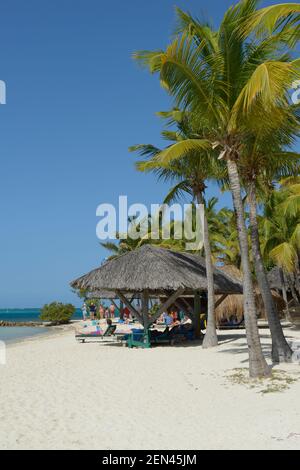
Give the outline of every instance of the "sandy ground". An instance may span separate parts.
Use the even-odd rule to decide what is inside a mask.
[[[130,350],[117,345],[102,345],[98,343],[76,344],[72,330],[56,336],[43,337],[10,346],[7,350],[7,364],[0,367],[0,449],[256,449],[300,449],[300,379],[283,392],[261,393],[261,387],[232,383],[228,378],[231,369],[247,367],[246,343],[243,330],[220,333],[220,346],[213,350],[203,350],[199,345],[168,347],[157,347],[150,350]],[[299,379],[300,367],[296,364],[276,366]],[[269,330],[261,330],[264,351],[269,354]],[[288,339],[300,338],[300,331],[286,329]]]

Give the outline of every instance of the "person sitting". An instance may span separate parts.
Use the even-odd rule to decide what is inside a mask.
[[[163,313],[163,319],[166,326],[171,326],[173,322],[173,318],[169,312],[168,311]]]
[[[130,311],[128,307],[126,306],[123,310],[123,319],[126,323],[126,320],[129,320],[130,318]]]
[[[173,319],[172,325],[173,323],[174,327],[176,325],[180,325],[181,322],[179,317],[178,312],[177,310],[173,310],[171,311],[171,315]]]

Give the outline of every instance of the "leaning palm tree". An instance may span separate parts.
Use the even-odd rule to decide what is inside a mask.
[[[217,161],[212,152],[205,151],[199,152],[191,151],[182,158],[166,164],[160,161],[160,156],[163,151],[148,145],[139,145],[131,148],[131,150],[137,150],[144,156],[151,156],[150,160],[142,161],[138,162],[137,167],[141,172],[153,171],[159,178],[163,178],[166,181],[171,181],[177,184],[170,191],[164,202],[169,203],[177,199],[183,192],[191,195],[198,205],[205,206],[205,196],[206,182],[211,179],[220,178],[224,177],[224,165]],[[208,222],[204,208],[203,225],[203,242],[205,255],[208,296],[208,312],[206,333],[202,344],[204,348],[208,348],[218,345],[218,340],[216,330],[215,313],[214,278],[212,256],[209,235]],[[179,127],[178,132],[170,132],[164,134],[178,142],[183,142],[191,135],[196,136],[197,132],[193,127],[186,114],[182,113],[178,122]],[[176,109],[172,114],[177,113]]]
[[[209,145],[220,148],[220,158],[226,161],[234,208],[236,213],[243,272],[245,323],[249,351],[250,377],[268,376],[270,372],[262,352],[256,319],[256,312],[249,256],[249,248],[245,223],[238,166],[244,137],[247,133],[249,124],[261,119],[261,124],[269,129],[276,128],[280,117],[275,111],[276,105],[287,106],[287,92],[293,80],[299,77],[297,61],[288,63],[286,54],[278,53],[278,44],[282,41],[277,36],[255,40],[250,33],[244,38],[240,32],[256,11],[257,2],[253,0],[242,0],[226,12],[217,32],[207,24],[200,22],[178,9],[180,26],[178,35],[165,51],[143,52],[137,53],[135,57],[150,68],[151,72],[158,72],[162,84],[174,98],[177,105],[189,109],[196,119],[206,122],[205,138],[180,142],[161,154],[161,160],[166,163],[183,155],[183,151],[202,150]]]
[[[276,306],[273,298],[264,264],[260,246],[260,240],[257,211],[258,201],[258,193],[265,199],[269,193],[266,188],[272,186],[274,179],[276,180],[280,177],[299,173],[299,155],[282,149],[283,145],[289,145],[293,142],[291,129],[293,129],[292,122],[287,121],[290,126],[285,125],[268,136],[258,131],[246,141],[242,157],[239,163],[241,176],[247,192],[247,201],[249,205],[249,214],[251,241],[253,260],[256,276],[263,300],[269,324],[272,340],[272,356],[273,362],[288,362],[291,360],[292,352],[290,347],[285,339]]]

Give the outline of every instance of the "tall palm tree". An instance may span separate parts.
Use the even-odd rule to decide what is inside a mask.
[[[196,151],[191,150],[186,154],[184,158],[179,158],[169,163],[165,163],[161,161],[160,156],[163,152],[167,152],[169,147],[162,151],[150,145],[139,145],[129,149],[139,151],[141,155],[151,157],[150,160],[142,161],[138,162],[137,167],[140,171],[151,171],[164,180],[176,182],[176,184],[171,190],[165,200],[168,203],[177,198],[183,192],[190,194],[199,206],[205,204],[205,196],[206,182],[211,179],[224,177],[224,165],[213,156],[213,152],[208,150]],[[208,296],[208,312],[206,333],[203,342],[203,348],[209,348],[218,345],[215,318],[214,272],[209,234],[208,222],[204,208],[203,227],[203,240],[205,256]],[[163,134],[180,144],[184,144],[185,140],[190,138],[199,136],[199,129],[193,128],[193,124],[187,114],[181,113],[180,119],[176,118],[177,110],[170,113],[165,113],[163,117],[174,119],[175,112],[175,121],[178,126],[177,132],[169,132]]]
[[[257,213],[257,190],[266,195],[266,188],[273,184],[274,179],[284,175],[291,174],[299,171],[299,155],[282,150],[282,146],[283,140],[287,145],[289,139],[282,139],[282,133],[280,128],[277,133],[273,131],[272,136],[262,136],[258,133],[250,138],[245,146],[244,153],[240,162],[240,173],[244,183],[247,193],[247,199],[249,206],[249,215],[252,253],[256,276],[263,300],[269,324],[272,340],[272,356],[273,362],[288,362],[291,360],[292,352],[284,336],[278,313],[276,307],[271,291],[261,252],[259,231]],[[279,138],[279,142],[275,137]]]
[[[253,0],[242,0],[226,12],[218,31],[179,10],[178,15],[180,24],[179,33],[175,39],[165,51],[143,52],[138,53],[134,56],[148,66],[152,72],[159,72],[161,83],[175,99],[176,104],[190,110],[199,121],[206,123],[206,131],[202,140],[192,139],[183,143],[174,144],[173,148],[161,155],[161,159],[167,162],[182,155],[184,151],[202,149],[209,143],[221,149],[220,158],[225,160],[236,214],[243,272],[245,324],[249,351],[250,376],[255,377],[269,376],[270,372],[262,352],[256,319],[256,313],[249,257],[249,248],[244,215],[238,164],[244,137],[252,123],[260,119],[262,125],[271,129],[276,127],[281,116],[275,109],[278,104],[287,105],[287,92],[293,80],[299,76],[297,61],[288,63],[286,54],[277,48],[281,40],[276,36],[264,38],[260,41],[254,39],[250,33],[243,38],[242,30],[256,11],[257,2]]]

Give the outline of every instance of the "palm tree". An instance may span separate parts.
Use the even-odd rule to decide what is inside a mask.
[[[297,294],[294,290],[294,284],[292,281],[292,276],[297,280],[299,276],[300,244],[300,213],[299,194],[295,196],[292,188],[291,192],[285,184],[279,191],[274,191],[269,198],[264,210],[264,216],[261,223],[265,238],[265,242],[263,248],[263,254],[281,269],[283,270],[289,283],[289,286],[295,300],[299,300]],[[298,210],[296,203],[298,199]]]
[[[150,160],[138,162],[137,167],[140,171],[152,171],[159,177],[167,181],[177,182],[171,190],[165,200],[165,203],[169,203],[175,200],[183,193],[187,193],[191,195],[198,205],[205,205],[205,196],[206,182],[217,177],[220,179],[224,176],[224,166],[214,158],[213,152],[208,150],[200,152],[191,150],[184,158],[180,158],[165,164],[160,159],[160,155],[164,152],[168,151],[168,146],[163,152],[150,145],[140,145],[131,147],[132,152],[137,150],[143,156],[151,157]],[[209,235],[208,221],[204,210],[203,240],[205,256],[208,296],[208,312],[206,333],[202,344],[204,348],[208,348],[216,346],[218,342],[215,319],[215,308],[214,279],[212,257]],[[164,135],[181,144],[191,137],[197,137],[199,134],[199,130],[193,128],[193,124],[187,114],[180,113],[178,119],[178,110],[174,110],[170,113],[161,113],[163,117],[171,119],[171,123],[175,121],[178,126],[178,132],[165,132]],[[200,324],[198,333],[200,335]]]
[[[240,270],[241,266],[241,260],[238,236],[236,225],[236,217],[234,211],[228,208],[222,208],[214,215],[208,212],[208,218],[209,228],[212,226],[210,230],[213,256],[216,262],[226,265],[232,265],[236,267]]]
[[[118,242],[115,243],[111,242],[102,242],[99,244],[112,254],[107,258],[110,260],[120,256],[130,251],[132,251],[138,248],[143,244],[149,242],[148,238],[144,237],[143,238],[139,237],[134,238],[130,236],[131,231],[134,230],[137,232],[139,231],[139,224],[137,224],[134,217],[128,217],[128,233],[126,237],[123,234],[117,233]],[[150,228],[150,219],[149,222],[149,230]]]
[[[279,114],[276,109],[278,105],[287,106],[287,92],[293,80],[299,76],[297,62],[287,62],[288,56],[278,49],[278,45],[283,41],[278,35],[264,38],[259,41],[250,34],[243,38],[242,31],[256,12],[256,0],[242,0],[226,12],[218,31],[213,30],[209,25],[198,21],[182,11],[177,10],[180,24],[179,33],[175,39],[165,51],[143,52],[134,55],[153,72],[159,72],[161,82],[174,98],[177,106],[187,109],[207,128],[202,139],[193,139],[175,144],[161,155],[161,160],[168,161],[182,156],[184,152],[206,148],[210,144],[221,149],[219,158],[225,160],[236,214],[243,273],[245,323],[249,353],[250,377],[268,376],[270,372],[262,352],[256,319],[256,312],[249,256],[249,246],[245,222],[238,165],[244,138],[252,125],[260,118],[261,126],[267,127],[270,131],[278,125]]]
[[[247,191],[247,199],[249,206],[249,215],[251,239],[252,253],[256,276],[266,310],[269,325],[272,339],[272,356],[273,362],[288,362],[291,360],[292,352],[284,336],[276,306],[272,296],[270,287],[261,252],[257,213],[257,190],[260,189],[265,195],[267,191],[263,188],[268,188],[276,178],[285,174],[291,174],[299,169],[299,155],[281,150],[282,141],[276,142],[276,132],[272,136],[260,138],[259,134],[248,140],[244,156],[240,163],[241,170],[240,171],[242,177]],[[281,138],[281,128],[277,134],[277,138],[279,133]]]

